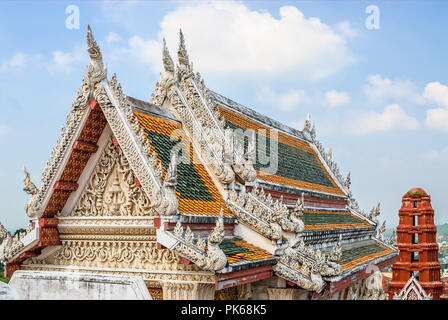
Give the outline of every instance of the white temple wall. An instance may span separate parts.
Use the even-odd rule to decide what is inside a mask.
[[[16,290],[22,300],[114,300],[124,299],[125,300],[153,300],[142,278],[138,277],[80,273],[74,272],[59,272],[18,270],[13,275],[9,283],[12,288]]]

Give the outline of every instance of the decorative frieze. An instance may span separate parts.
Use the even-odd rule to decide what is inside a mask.
[[[179,220],[176,225],[176,226],[172,232],[158,230],[158,241],[165,245],[169,245],[173,241],[164,239],[161,237],[168,237],[175,241],[169,248],[184,258],[194,263],[203,270],[217,271],[223,269],[227,263],[227,259],[223,251],[218,247],[224,238],[224,224],[223,226],[222,215],[221,218],[217,220],[215,227],[209,235],[207,241],[207,250],[205,240],[199,235],[196,237],[188,226],[184,233],[184,230]]]
[[[112,268],[158,269],[159,270],[178,270],[181,265],[180,257],[173,252],[167,249],[158,249],[155,241],[148,242],[138,241],[113,241],[95,240],[91,239],[89,240],[62,240],[62,247],[53,258],[47,258],[49,264],[65,266]]]
[[[277,275],[297,284],[298,286],[311,291],[319,292],[324,288],[325,284],[322,276],[334,276],[342,274],[342,268],[338,263],[342,256],[341,237],[338,242],[327,256],[318,249],[314,251],[309,245],[307,248],[303,240],[293,239],[289,241],[289,245],[280,257],[278,263],[273,268]]]
[[[270,194],[266,196],[263,190],[259,191],[255,186],[250,193],[237,193],[234,189],[230,193],[227,202],[227,206],[238,219],[266,237],[272,240],[278,240],[282,238],[282,230],[286,232],[301,233],[304,229],[304,223],[300,218],[303,214],[304,205],[303,196],[299,198],[295,207],[290,213],[287,207],[283,203],[282,198],[274,202]]]

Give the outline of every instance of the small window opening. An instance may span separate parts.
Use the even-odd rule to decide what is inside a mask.
[[[419,216],[415,215],[413,217],[413,226],[417,226],[418,224],[418,217]]]

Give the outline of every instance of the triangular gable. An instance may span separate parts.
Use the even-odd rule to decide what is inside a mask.
[[[398,294],[394,293],[394,300],[432,300],[432,296],[431,294],[427,294],[417,279],[413,276],[411,276],[411,277],[406,283],[402,289]]]

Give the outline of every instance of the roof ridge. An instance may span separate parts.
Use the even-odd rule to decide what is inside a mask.
[[[302,140],[304,140],[307,142],[311,142],[303,133],[303,131],[294,128],[270,117],[263,114],[251,108],[241,104],[212,90],[208,88],[207,89],[210,93],[211,97],[217,98],[217,102],[223,103],[226,106],[231,108],[231,109],[241,113],[246,116],[250,117],[250,119],[258,121],[266,125],[273,127]]]

